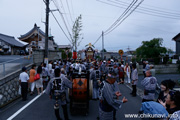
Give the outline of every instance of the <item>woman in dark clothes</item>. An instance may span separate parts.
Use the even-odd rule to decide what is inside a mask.
[[[161,91],[158,98],[157,102],[160,100],[164,102],[165,102],[165,99],[169,93],[169,91],[173,89],[175,85],[175,82],[171,80],[165,80],[161,82],[161,86],[159,87],[161,87]]]
[[[159,101],[166,109],[170,115],[171,114],[172,114],[177,111],[180,110],[180,91],[170,91],[166,98],[165,102],[162,102],[160,99]]]

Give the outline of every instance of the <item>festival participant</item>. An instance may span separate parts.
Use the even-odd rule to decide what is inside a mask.
[[[118,85],[116,81],[117,74],[115,72],[111,71],[108,73],[107,80],[102,82],[100,87],[99,96],[100,94],[99,99],[100,100],[99,107],[99,119],[102,120],[111,120],[115,119],[115,115],[116,109],[117,111],[120,107],[121,108],[122,103],[128,102],[126,101],[128,100],[124,97],[121,101],[119,98],[121,95],[120,91],[119,90]]]
[[[154,76],[153,78],[149,69],[147,72],[146,70],[146,78],[145,76],[144,80],[141,81],[141,84],[144,88],[144,94],[142,102],[151,101],[153,101],[155,98],[155,93],[157,82],[157,80]]]
[[[124,66],[124,71],[127,77],[127,81],[126,79],[125,83],[130,83],[131,79],[130,81],[130,76],[131,72],[130,67],[127,62],[125,68]]]
[[[133,63],[132,65],[132,69],[131,78],[132,80],[131,84],[132,82],[132,87],[133,89],[131,95],[132,93],[132,97],[133,95],[135,98],[137,90],[136,87],[138,80],[138,74],[136,66],[136,63]]]
[[[61,120],[59,113],[59,106],[61,105],[63,109],[63,112],[65,120],[69,120],[67,109],[66,94],[65,89],[66,87],[71,88],[72,88],[72,82],[66,78],[61,75],[60,70],[58,67],[56,70],[55,68],[55,76],[54,78],[49,81],[51,82],[49,82],[45,92],[47,94],[50,96],[50,99],[53,99],[54,103],[54,109],[57,120]]]

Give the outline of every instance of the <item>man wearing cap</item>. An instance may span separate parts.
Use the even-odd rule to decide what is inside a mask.
[[[26,67],[23,67],[22,70],[22,72],[19,77],[19,83],[21,86],[21,90],[22,100],[25,101],[27,100],[28,87],[29,75],[28,76]]]
[[[117,74],[113,71],[111,71],[108,73],[107,80],[102,82],[100,87],[99,94],[99,101],[100,99],[99,108],[99,119],[102,120],[111,120],[115,119],[115,114],[114,114],[116,110],[119,110],[117,109],[121,108],[122,103],[128,102],[126,101],[128,100],[124,97],[121,101],[119,98],[120,95],[121,97],[121,94],[119,90],[118,85],[116,81]]]

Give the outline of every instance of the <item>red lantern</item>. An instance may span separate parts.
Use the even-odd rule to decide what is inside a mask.
[[[73,59],[77,59],[77,52],[73,52]]]

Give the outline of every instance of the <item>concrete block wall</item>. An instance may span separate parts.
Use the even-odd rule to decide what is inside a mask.
[[[6,76],[2,78],[0,78],[0,108],[9,103],[20,97],[19,93],[18,95],[19,85],[19,76],[21,72],[20,68],[19,70],[15,71],[16,72],[11,73]],[[43,61],[44,57],[44,51],[40,50],[36,50],[38,51],[34,51],[33,56],[33,60],[36,65],[40,64]],[[56,60],[61,58],[61,52],[55,51],[49,51],[49,60]],[[28,74],[31,68],[32,64],[28,64],[30,65],[26,66],[28,71]]]
[[[16,71],[0,79],[0,108],[9,103],[20,97],[19,93],[18,95],[19,85],[19,76],[21,72],[20,68],[19,70]],[[29,71],[32,65],[31,63],[30,65],[26,66],[28,71]]]
[[[158,74],[177,74],[178,72],[178,64],[168,64],[166,65],[154,65],[155,73]],[[143,73],[143,66],[141,65],[139,65],[139,69],[138,73],[141,74]]]
[[[44,50],[37,50],[33,51],[33,59],[34,63],[39,63],[43,61],[44,59]],[[61,56],[61,52],[57,51],[49,51],[48,56],[48,60],[55,60],[63,58]]]

